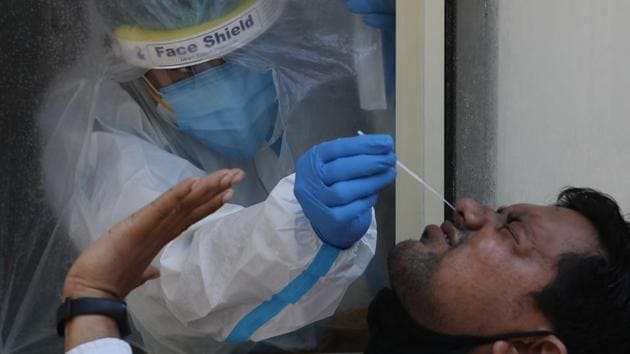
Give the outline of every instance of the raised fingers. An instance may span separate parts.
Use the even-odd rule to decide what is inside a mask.
[[[199,206],[187,215],[187,221],[188,225],[191,225],[216,211],[220,208],[233,197],[234,193],[233,189],[227,189],[222,193],[216,196],[212,199],[204,204]]]
[[[187,211],[193,210],[199,206],[209,201],[229,188],[233,185],[240,182],[244,177],[244,172],[239,169],[235,169],[231,170],[222,170],[207,176],[197,181],[192,187],[190,192],[181,202],[180,209]]]
[[[226,171],[227,173],[215,176],[211,175],[196,182],[192,188],[190,194],[181,201],[180,206],[158,224],[154,232],[161,242],[168,242],[177,236],[191,225],[218,209],[233,196],[234,191],[230,187],[240,182],[244,177],[244,172],[238,169]]]
[[[192,185],[197,182],[198,178],[192,177],[179,183],[150,203],[141,209],[135,212],[114,226],[108,231],[108,235],[113,236],[129,237],[142,236],[152,231],[156,226],[176,209],[181,201],[190,193]]]

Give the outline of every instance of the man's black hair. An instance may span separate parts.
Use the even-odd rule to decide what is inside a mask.
[[[556,278],[536,296],[537,304],[545,316],[551,321],[557,335],[567,347],[570,354],[593,353],[609,354],[630,353],[630,225],[624,218],[617,203],[609,196],[592,189],[571,187],[564,190],[558,196],[557,205],[578,212],[589,220],[598,233],[599,244],[601,248],[598,253],[584,254],[567,254],[560,258]]]

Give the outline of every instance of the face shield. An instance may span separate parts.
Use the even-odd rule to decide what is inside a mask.
[[[129,7],[127,3],[108,2],[100,5],[100,11],[110,23],[115,37],[114,48],[120,58],[127,64],[148,70],[143,77],[150,96],[155,100],[157,112],[173,121],[182,132],[202,143],[212,150],[235,161],[245,161],[254,157],[260,148],[275,142],[279,137],[273,135],[277,112],[277,95],[271,69],[254,70],[230,61],[226,62],[223,57],[255,40],[275,23],[283,12],[286,1],[232,1],[213,2],[199,1],[187,5],[157,2],[139,2]]]

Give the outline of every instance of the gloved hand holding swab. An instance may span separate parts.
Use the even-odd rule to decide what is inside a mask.
[[[396,165],[406,172],[417,181],[431,192],[438,197],[449,207],[455,212],[455,207],[450,203],[439,193],[420,177],[412,171],[406,166],[401,162],[397,159]],[[357,133],[360,135],[365,135],[360,129]]]

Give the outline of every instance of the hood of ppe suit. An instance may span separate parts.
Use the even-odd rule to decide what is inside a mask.
[[[192,27],[222,17],[238,6],[244,3],[244,0],[177,0],[173,1],[165,0],[143,0],[137,1],[119,0],[97,1],[98,10],[112,31],[121,26],[135,26],[150,30],[171,30]]]

